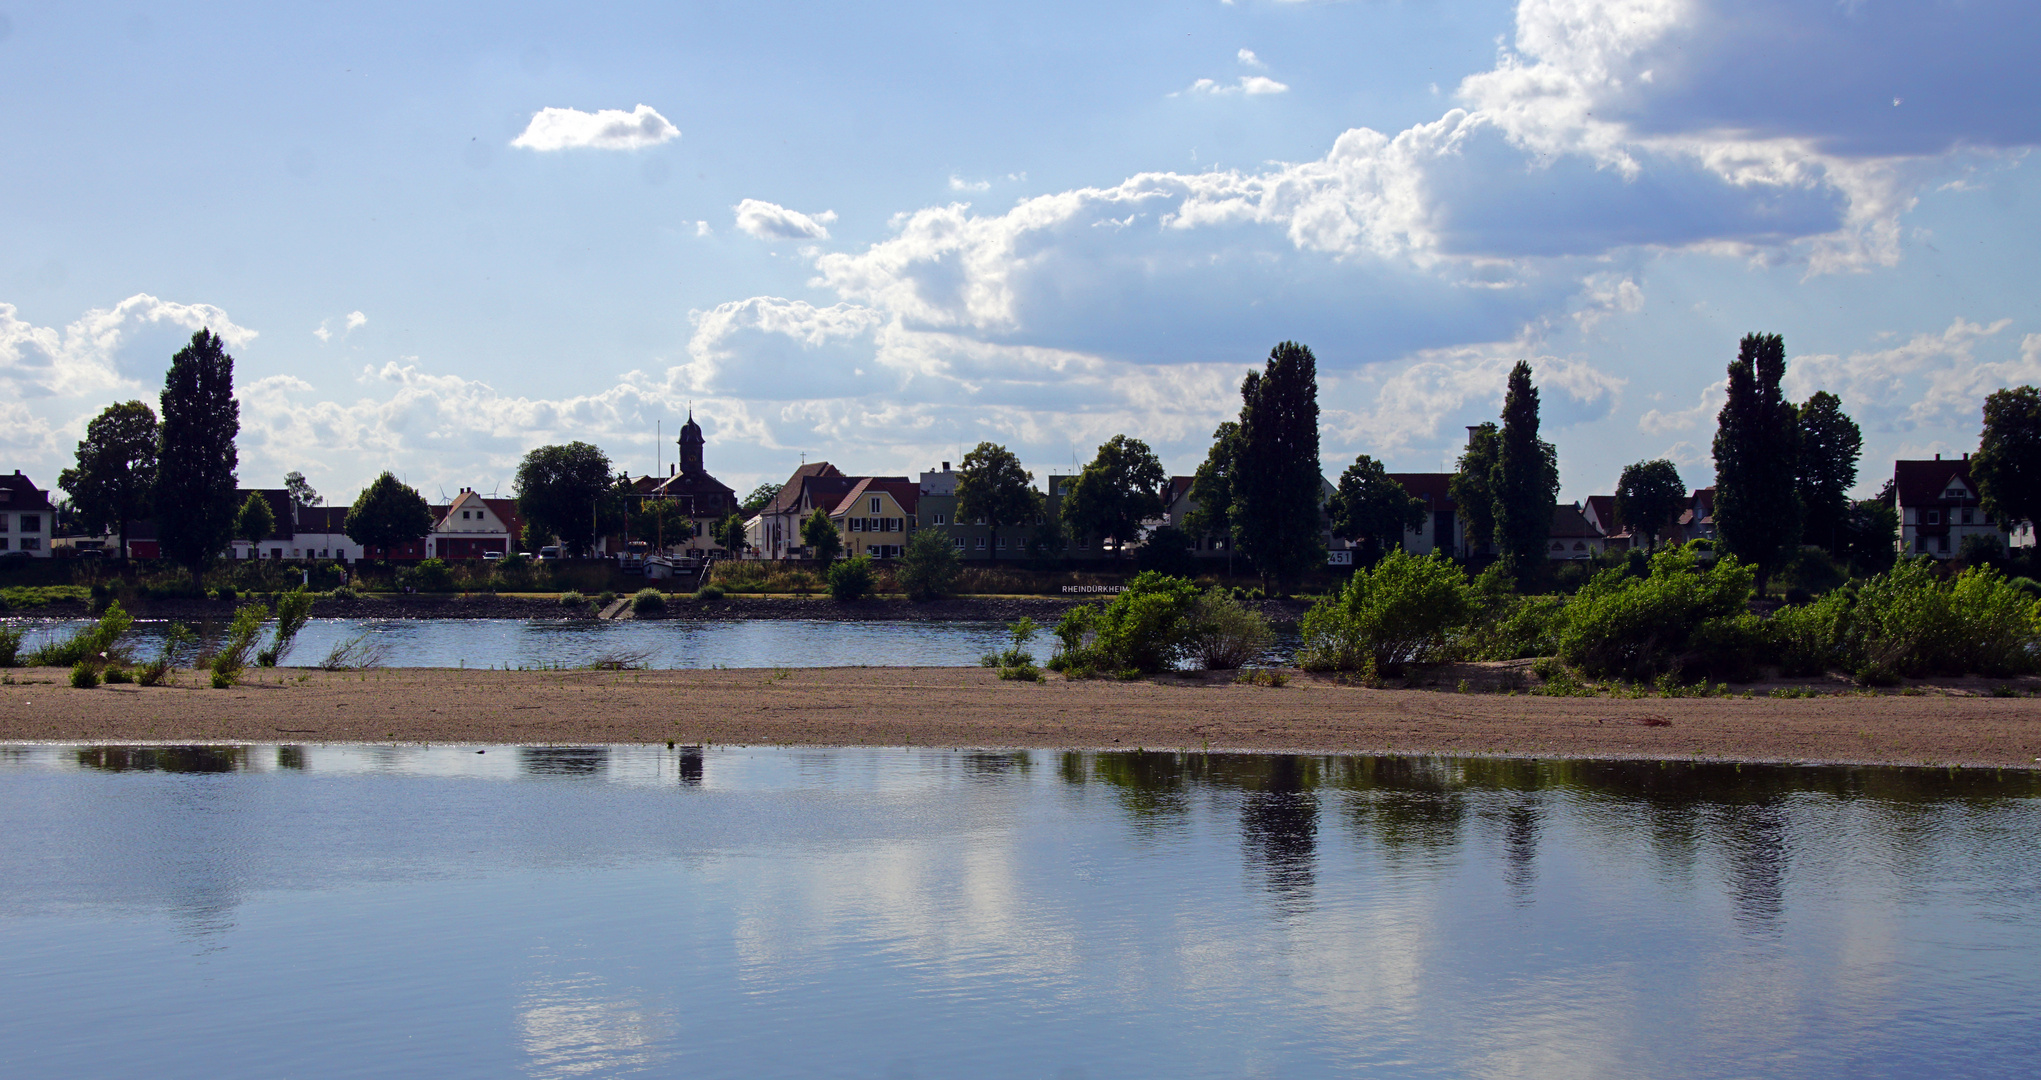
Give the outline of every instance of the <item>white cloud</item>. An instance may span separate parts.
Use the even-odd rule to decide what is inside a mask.
[[[704,237],[712,234],[712,228],[706,220],[698,220],[694,222],[695,228],[695,235],[699,237]]]
[[[1237,60],[1241,65],[1260,70],[1266,70],[1267,66],[1252,50],[1241,48],[1236,54]]]
[[[1583,306],[1572,315],[1582,331],[1588,331],[1604,320],[1618,313],[1634,313],[1643,309],[1644,299],[1642,290],[1629,275],[1618,278],[1614,274],[1598,273],[1584,279],[1582,295]]]
[[[312,331],[313,335],[323,342],[327,342],[336,336],[344,337],[356,329],[366,324],[367,318],[363,312],[356,310],[344,317],[341,328],[337,331],[332,327],[333,319],[325,319]]]
[[[1726,400],[1726,379],[1712,382],[1702,390],[1697,403],[1691,408],[1670,412],[1654,409],[1649,410],[1640,417],[1637,429],[1645,434],[1656,435],[1695,429],[1706,423],[1714,422]]]
[[[2009,318],[1983,325],[1957,317],[1940,333],[1921,333],[1892,348],[1854,353],[1847,356],[1815,355],[1789,358],[1785,387],[1794,397],[1803,399],[1817,390],[1828,390],[1843,398],[1845,410],[1860,411],[1902,425],[1980,417],[1983,398],[1996,389],[2023,383],[2041,383],[2041,335],[2029,334],[2022,340],[2018,353],[2000,361],[1981,360],[1976,353],[2013,324]]]
[[[208,327],[234,349],[244,346],[258,335],[254,331],[234,324],[222,309],[210,304],[182,304],[139,293],[109,308],[90,310],[62,330],[35,326],[19,318],[15,305],[0,303],[0,380],[22,398],[65,397],[140,389],[139,379],[155,380],[192,332]]]
[[[1216,96],[1239,95],[1259,96],[1285,93],[1291,88],[1287,85],[1264,76],[1240,76],[1233,84],[1222,83],[1210,78],[1200,78],[1182,93],[1211,95]]]
[[[1626,381],[1581,360],[1533,353],[1534,343],[1523,340],[1425,350],[1411,357],[1405,365],[1384,377],[1334,378],[1324,413],[1328,456],[1338,456],[1330,447],[1337,444],[1378,454],[1398,452],[1436,439],[1449,418],[1475,424],[1498,416],[1510,369],[1520,360],[1531,362],[1549,439],[1549,429],[1565,426],[1570,414],[1604,415],[1617,404]],[[1446,444],[1456,445],[1461,441],[1454,432]]]
[[[24,456],[45,454],[56,450],[58,443],[54,432],[46,421],[30,412],[26,406],[18,402],[0,401],[0,447],[18,460]],[[37,477],[39,483],[46,487],[54,483],[55,476]]]
[[[573,149],[633,150],[660,144],[680,136],[679,130],[651,107],[640,103],[632,112],[610,109],[589,113],[570,108],[544,108],[534,114],[524,131],[512,141],[511,146],[544,152]]]
[[[833,210],[811,215],[788,209],[773,203],[747,198],[735,206],[735,224],[738,229],[756,238],[770,240],[827,240],[829,235],[826,225],[838,219]]]
[[[991,185],[990,180],[966,181],[953,173],[949,178],[948,183],[950,190],[960,192],[982,192],[990,189]]]

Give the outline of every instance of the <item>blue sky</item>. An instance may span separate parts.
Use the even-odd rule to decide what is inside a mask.
[[[1238,378],[1280,339],[1304,340],[1319,355],[1327,474],[1364,452],[1409,471],[1448,467],[1467,424],[1494,417],[1508,365],[1534,363],[1568,498],[1609,490],[1624,463],[1665,455],[1703,485],[1723,369],[1745,331],[1784,333],[1795,396],[1832,389],[1867,429],[1866,488],[1893,457],[1971,450],[1985,392],[2041,379],[2041,190],[2026,155],[2041,137],[2041,9],[2008,0],[1557,0],[972,5],[905,3],[839,10],[787,3],[540,6],[0,3],[0,222],[0,451],[49,484],[91,416],[113,400],[155,399],[169,354],[202,323],[232,342],[243,401],[242,482],[270,486],[294,468],[340,499],[386,467],[426,490],[503,489],[531,445],[582,438],[647,472],[691,403],[709,435],[709,467],[740,490],[822,457],[854,472],[915,473],[987,439],[1012,445],[1038,473],[1066,470],[1114,433],[1146,438],[1176,473],[1194,469],[1214,425],[1236,412]]]

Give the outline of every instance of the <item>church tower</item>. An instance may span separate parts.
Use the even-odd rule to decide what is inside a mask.
[[[690,408],[688,418],[682,429],[678,440],[679,446],[679,467],[681,475],[691,477],[699,476],[703,471],[703,455],[704,439],[701,428],[694,420]]]

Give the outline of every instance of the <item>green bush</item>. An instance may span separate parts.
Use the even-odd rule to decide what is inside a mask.
[[[1034,665],[1034,658],[1027,648],[1028,643],[1039,633],[1039,627],[1030,618],[1024,617],[1007,626],[1009,645],[1004,651],[984,654],[981,658],[981,666],[1008,668]]]
[[[656,588],[648,587],[640,590],[632,597],[631,610],[638,615],[662,613],[666,607],[666,597]]]
[[[1843,629],[1854,599],[1849,590],[1835,590],[1805,604],[1780,608],[1769,620],[1766,629],[1771,659],[1788,677],[1809,677],[1821,675],[1835,667],[1847,665],[1839,650]]]
[[[1031,663],[1004,667],[1000,669],[999,676],[1000,680],[1013,681],[1042,682],[1044,678],[1040,669]]]
[[[1353,672],[1370,665],[1384,673],[1404,664],[1426,662],[1442,656],[1453,634],[1467,624],[1474,611],[1472,592],[1456,564],[1439,554],[1416,557],[1396,548],[1370,568],[1356,571],[1341,590],[1316,604],[1301,620],[1303,644],[1299,662],[1309,670]]]
[[[24,631],[15,627],[0,626],[0,668],[10,668],[20,666],[20,647],[24,637]]]
[[[427,558],[399,572],[398,577],[399,583],[420,592],[440,592],[451,591],[454,587],[454,571],[446,562],[437,558]]]
[[[71,667],[70,676],[70,685],[77,689],[89,689],[97,687],[100,681],[99,673],[96,666],[81,659]]]
[[[271,647],[262,653],[260,659],[261,667],[275,667],[286,659],[294,647],[296,638],[308,621],[313,603],[313,596],[301,587],[280,595],[276,601],[276,624]]]
[[[943,599],[954,592],[961,564],[951,539],[940,529],[922,529],[915,532],[908,541],[895,574],[895,581],[910,599],[918,603]]]
[[[233,602],[237,600],[238,596],[236,589],[230,585],[222,585],[212,591],[212,599],[228,602]]]
[[[2011,676],[2035,670],[2035,649],[2041,645],[2040,609],[2033,597],[1992,568],[1974,567],[1945,582],[1930,558],[1900,560],[1892,569],[1857,586],[1846,610],[1837,617],[1833,649],[1837,660],[1868,685],[1888,685],[1903,676],[1975,673],[1990,676]]]
[[[587,606],[588,601],[585,595],[577,591],[570,591],[560,593],[558,600],[559,604],[564,607],[579,608]]]
[[[1731,556],[1723,556],[1710,567],[1702,567],[1697,544],[1662,551],[1652,558],[1650,576],[1639,580],[1613,569],[1598,573],[1567,603],[1561,614],[1556,653],[1569,665],[1593,676],[1648,680],[1660,674],[1724,663],[1738,646],[1740,629],[1715,627],[1697,641],[1703,623],[1744,614],[1751,596],[1755,573]],[[1709,652],[1696,652],[1697,644]]]
[[[1454,658],[1475,661],[1502,661],[1554,655],[1557,651],[1556,634],[1565,599],[1549,595],[1525,596],[1517,594],[1499,565],[1492,566],[1473,581],[1471,596],[1475,614],[1466,628],[1457,636],[1449,650]],[[1629,575],[1632,563],[1626,558],[1613,560],[1611,565]],[[1631,551],[1643,568],[1636,576],[1648,573],[1648,562],[1642,552]]]
[[[598,597],[598,603],[605,608],[617,599],[617,594],[612,591],[604,591]]]
[[[698,601],[711,602],[723,601],[726,594],[722,587],[712,583],[703,586],[698,589],[695,595]]]
[[[872,593],[876,578],[872,560],[868,555],[859,555],[831,564],[827,575],[830,595],[838,601],[852,602],[864,599]]]
[[[1235,670],[1257,657],[1273,644],[1275,636],[1266,618],[1247,608],[1225,590],[1213,589],[1201,594],[1194,608],[1189,653],[1206,670]]]
[[[134,676],[126,669],[118,666],[109,666],[104,673],[104,682],[109,685],[119,685],[132,684],[135,680]]]
[[[84,662],[92,664],[95,669],[104,664],[129,662],[126,643],[133,626],[133,619],[117,600],[110,603],[95,625],[82,629],[64,641],[47,643],[33,651],[26,660],[32,666],[64,667]]]
[[[1194,584],[1186,579],[1145,571],[1135,576],[1103,609],[1087,609],[1091,642],[1072,653],[1066,648],[1067,663],[1078,663],[1101,670],[1152,673],[1176,668],[1187,657],[1195,626],[1194,617],[1200,593]],[[1057,635],[1068,643],[1061,623]]]

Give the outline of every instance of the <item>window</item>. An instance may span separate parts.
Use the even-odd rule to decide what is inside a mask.
[[[39,550],[41,547],[41,540],[36,537],[22,537],[20,546],[21,550],[28,551]]]
[[[1974,511],[1970,508],[1964,508],[1961,512],[1961,523],[1966,525],[1973,524],[1973,517]]]
[[[986,537],[979,536],[975,538],[974,546],[976,550],[982,551],[986,549]]]
[[[0,537],[0,551],[4,551],[9,549],[9,539],[5,537]]]
[[[1941,522],[1941,514],[1939,510],[1928,510],[1926,513],[1926,523],[1932,525],[1939,525]]]
[[[870,498],[870,504],[869,509],[872,514],[878,514],[882,512],[881,497],[874,496]]]
[[[963,538],[959,537],[953,539],[953,544],[956,551],[961,552],[965,550],[966,544]],[[0,547],[4,547],[5,540],[0,540]]]
[[[1937,537],[1937,548],[1939,552],[1946,553],[1950,551],[1949,538],[1947,533]]]
[[[39,532],[41,528],[39,515],[22,514],[19,519],[19,528],[21,532]]]
[[[5,514],[0,514],[0,533],[8,532],[10,516]]]
[[[998,550],[1003,551],[1007,549],[1007,537],[1003,535],[997,538],[996,546]]]
[[[945,514],[941,512],[937,512],[932,515],[934,525],[940,526],[946,524]]]

